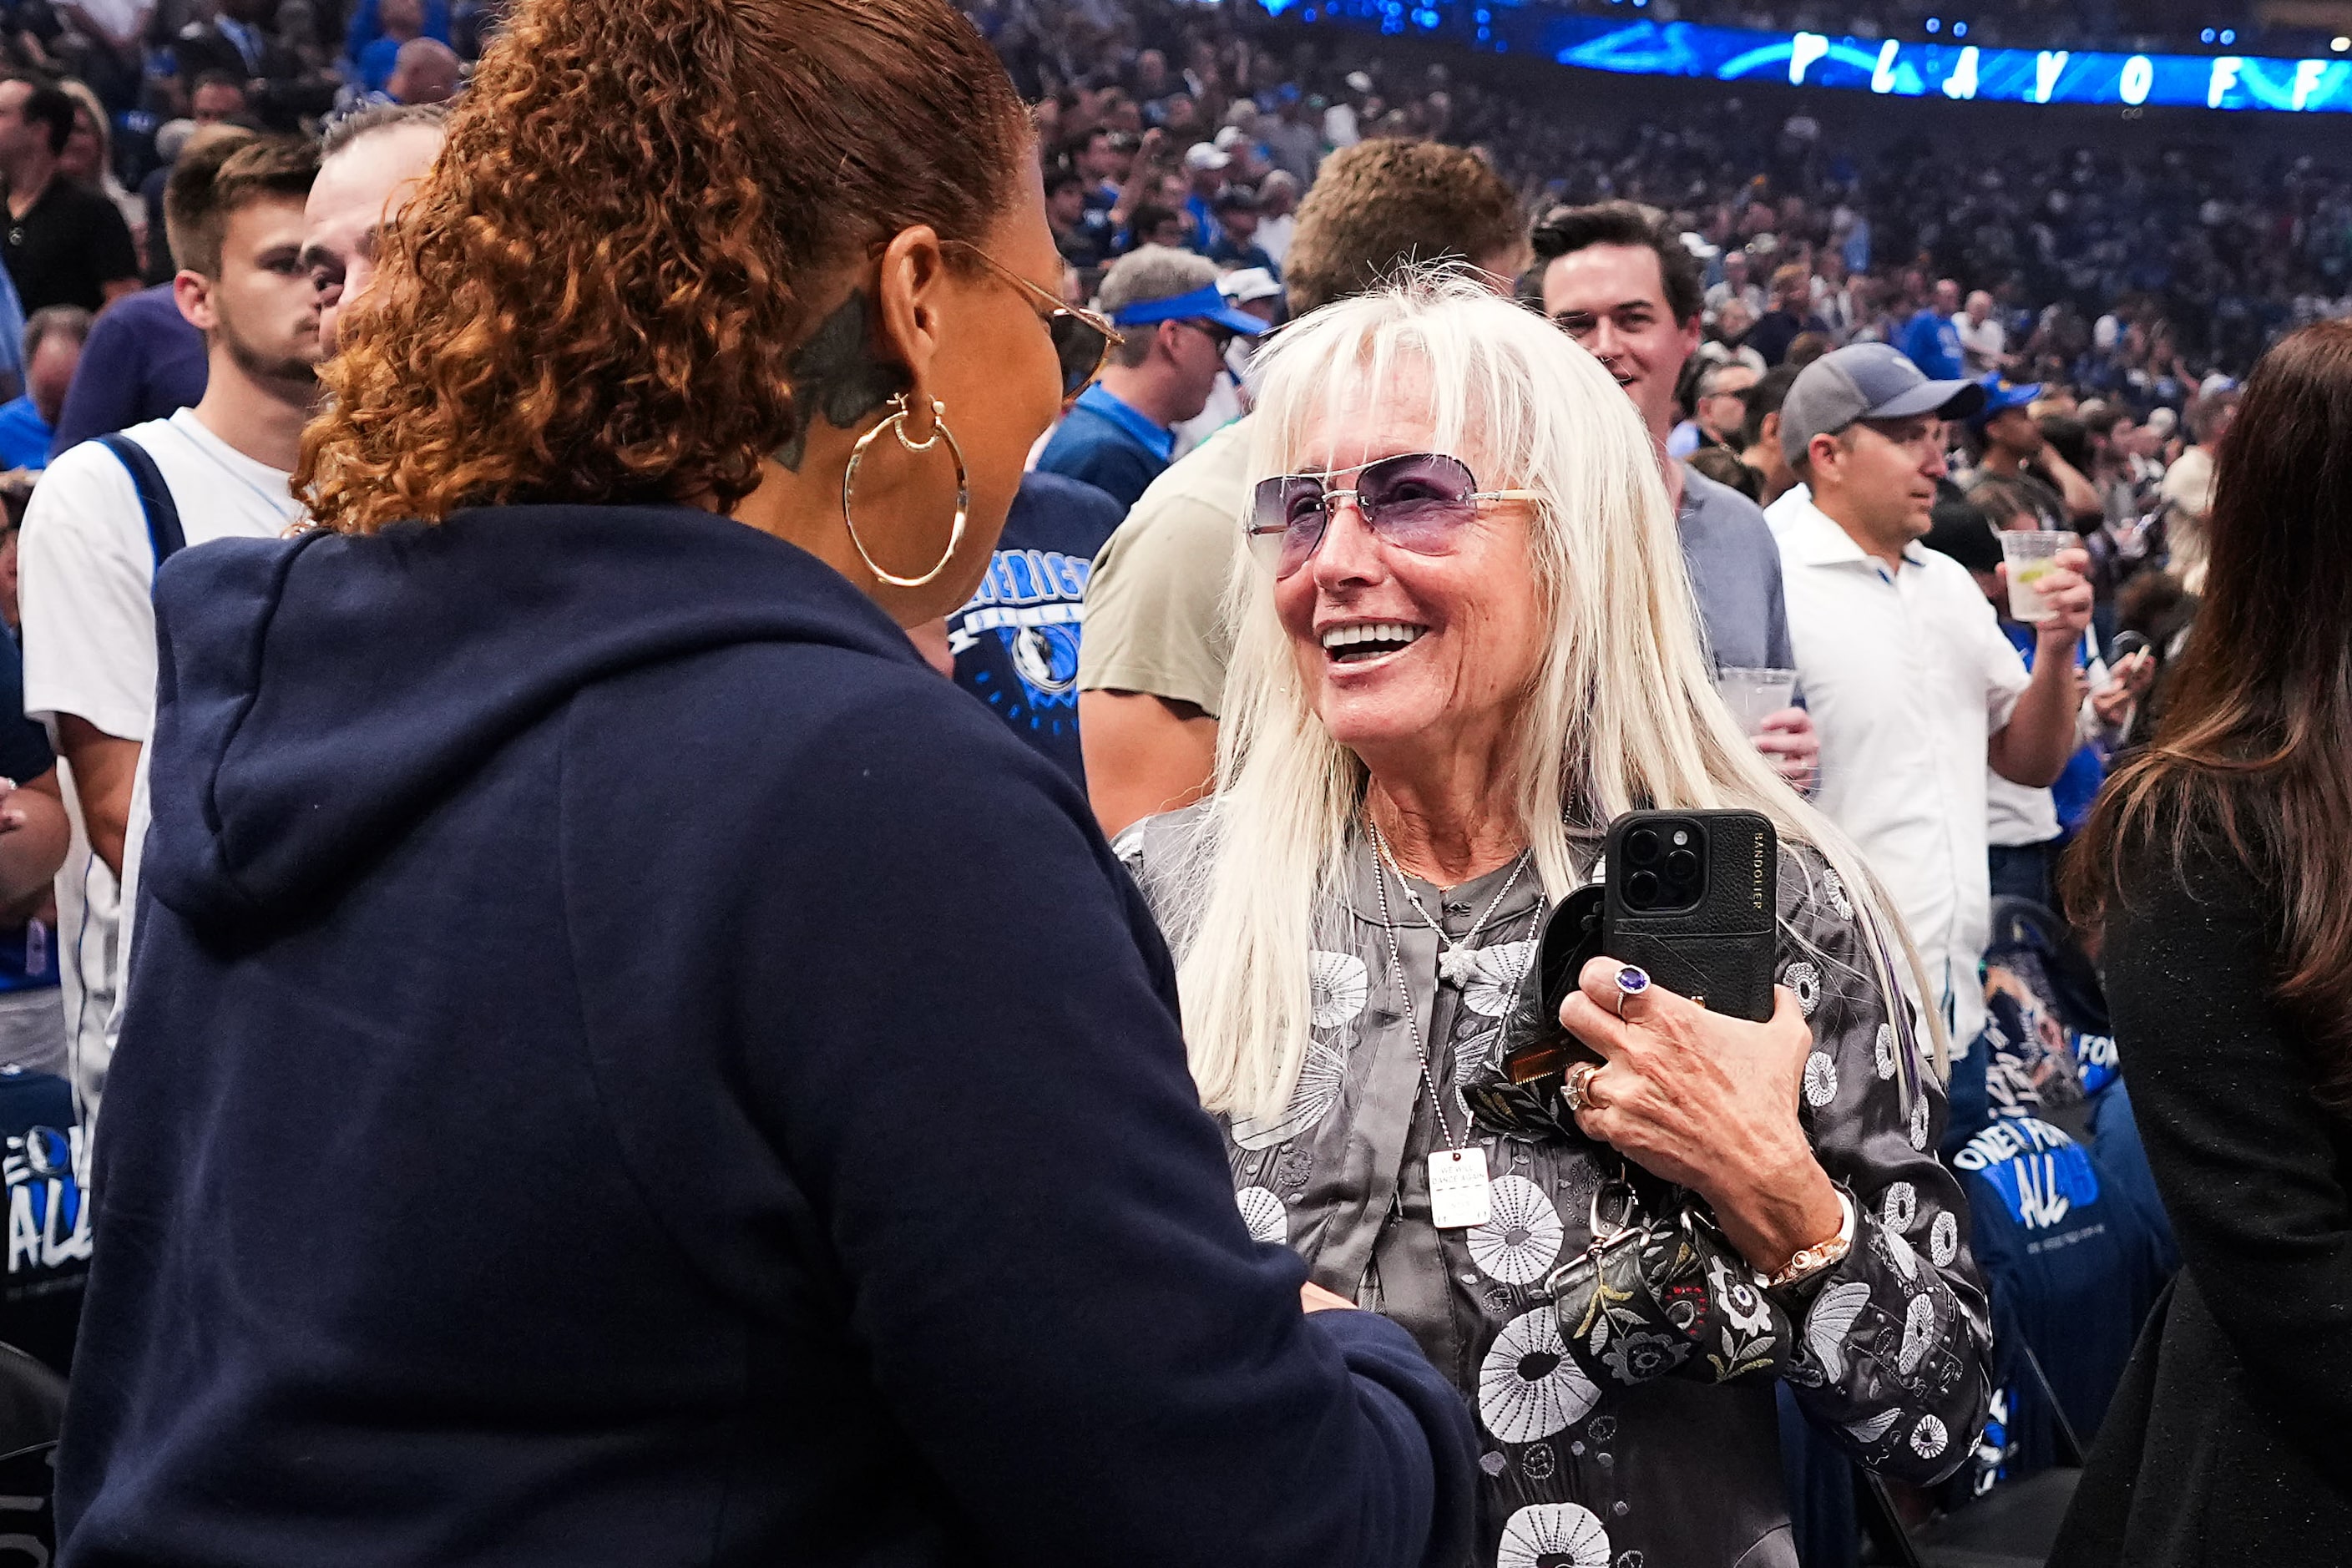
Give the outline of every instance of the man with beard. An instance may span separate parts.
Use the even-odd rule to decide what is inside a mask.
[[[304,203],[319,168],[316,150],[305,141],[249,137],[217,141],[183,157],[167,187],[166,212],[173,251],[183,266],[173,285],[179,310],[207,340],[208,387],[195,407],[77,447],[55,460],[28,506],[19,551],[26,712],[48,725],[63,761],[73,828],[71,851],[58,883],[68,1040],[77,1089],[89,1114],[94,1112],[110,1053],[146,815],[142,753],[152,725],[158,670],[151,585],[163,562],[178,549],[227,537],[278,537],[304,515],[289,485],[303,427],[319,397],[320,293],[303,261]]]

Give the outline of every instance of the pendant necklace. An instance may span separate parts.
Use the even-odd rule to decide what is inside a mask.
[[[1486,1225],[1491,1215],[1491,1193],[1485,1146],[1468,1142],[1472,1127],[1466,1116],[1463,1134],[1458,1139],[1448,1124],[1442,1098],[1436,1087],[1418,1012],[1402,966],[1397,924],[1391,917],[1386,890],[1386,868],[1376,864],[1376,883],[1388,944],[1391,980],[1404,1006],[1423,1087],[1428,1092],[1439,1142],[1445,1146],[1433,1151],[1425,1164],[1433,1226],[1439,1229],[1465,1229]]]
[[[1531,860],[1532,848],[1521,851],[1510,876],[1459,942],[1449,936],[1420,900],[1400,866],[1396,862],[1377,826],[1371,823],[1368,812],[1365,822],[1379,858],[1396,875],[1404,898],[1438,937],[1441,946],[1440,978],[1461,990],[1477,977],[1477,953],[1470,945],[1518,880]],[[1385,880],[1380,885],[1385,907]]]

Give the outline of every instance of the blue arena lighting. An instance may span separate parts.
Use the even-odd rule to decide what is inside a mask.
[[[1500,53],[1534,52],[1565,66],[1622,74],[1775,83],[1892,96],[2044,104],[2179,107],[2303,113],[2352,113],[2352,39],[2331,47],[2333,58],[2302,58],[1981,47],[1960,44],[1965,24],[1951,23],[1948,41],[1924,42],[1756,31],[1574,13],[1524,0],[1413,0],[1412,20],[1421,30]],[[1298,0],[1242,0],[1275,16],[1391,33],[1405,29],[1407,5],[1401,0],[1323,0],[1313,9],[1294,10]],[[2225,47],[2235,39],[2234,30],[2207,29]]]

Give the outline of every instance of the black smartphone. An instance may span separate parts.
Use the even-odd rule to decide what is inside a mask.
[[[1715,1012],[1761,1023],[1772,1016],[1777,952],[1777,834],[1769,819],[1752,811],[1636,811],[1612,823],[1606,847],[1606,897],[1602,915],[1602,951],[1614,959],[1643,968],[1655,983]]]
[[[2147,637],[2135,630],[2118,633],[2111,645],[2109,665],[2116,665],[2138,653],[2148,651],[2150,646]]]

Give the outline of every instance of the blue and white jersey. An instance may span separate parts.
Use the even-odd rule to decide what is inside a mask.
[[[1054,473],[1034,472],[1024,478],[985,578],[971,600],[947,621],[957,681],[1001,715],[1024,741],[1060,764],[1083,785],[1076,709],[1079,651],[1086,589],[1095,557],[1125,515],[1118,504],[1097,488]]]
[[[2094,1432],[2104,1415],[2146,1317],[2169,1273],[2169,1246],[2126,1184],[2114,1181],[2096,1152],[2050,1122],[2024,1115],[1995,1120],[1955,1154],[1951,1162],[1969,1201],[1973,1248],[1998,1303],[1995,1338],[2021,1337],[2032,1349],[2078,1433]],[[2038,1386],[2013,1349],[2002,1355],[2007,1461],[2030,1470],[2053,1462],[2053,1423]]]

